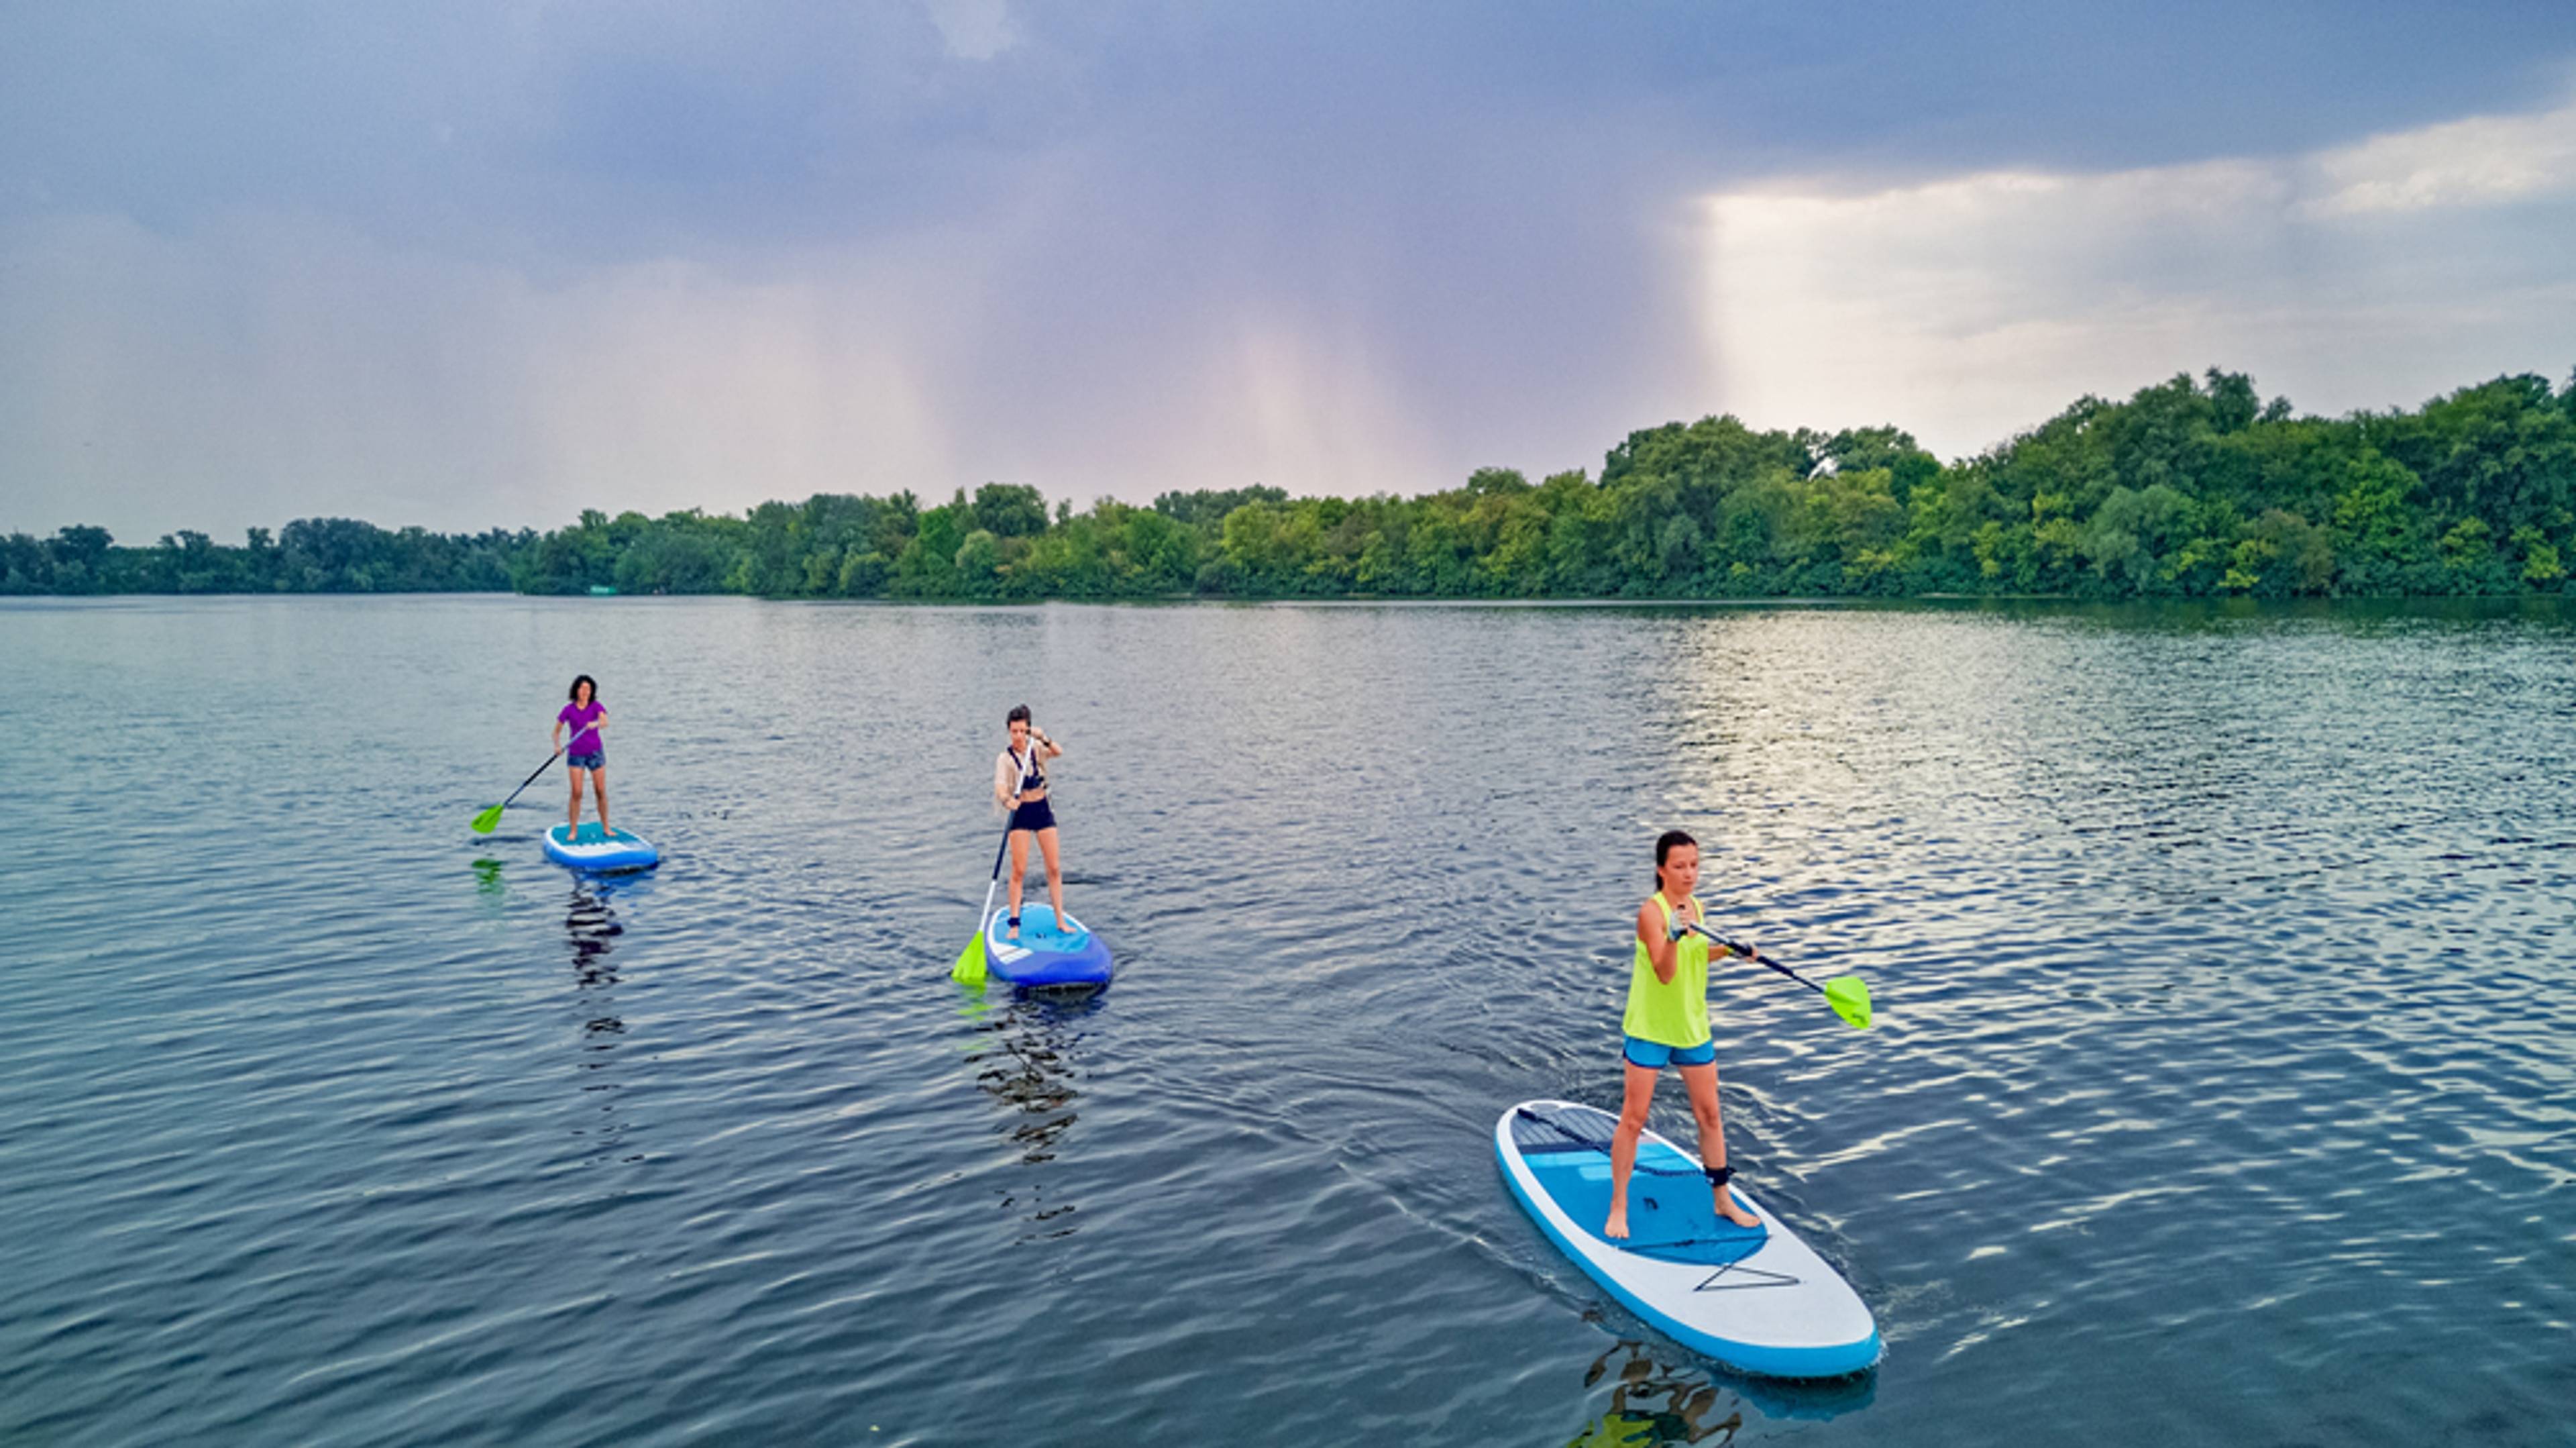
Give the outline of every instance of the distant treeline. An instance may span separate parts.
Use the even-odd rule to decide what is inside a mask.
[[[2560,590],[2576,535],[2576,391],[2527,374],[2466,388],[2412,411],[2295,418],[2285,400],[2262,401],[2248,376],[2211,370],[2199,383],[2184,375],[2117,403],[2090,397],[1988,453],[1946,466],[1893,426],[1835,433],[1755,431],[1728,416],[1637,431],[1610,451],[1597,481],[1578,470],[1531,483],[1517,470],[1482,468],[1453,490],[1414,497],[1293,498],[1273,487],[1166,493],[1147,508],[1105,500],[1078,514],[1027,486],[991,483],[927,508],[910,492],[765,503],[743,516],[588,512],[562,530],[447,535],[339,519],[303,519],[234,547],[185,531],[149,547],[116,547],[105,529],[73,526],[44,541],[18,533],[0,543],[0,590],[11,593],[452,591],[730,593],[793,598],[1493,597],[1644,598],[2040,593],[2092,598],[2485,595]]]

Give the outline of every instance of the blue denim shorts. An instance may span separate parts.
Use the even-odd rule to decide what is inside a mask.
[[[1693,1067],[1713,1064],[1716,1054],[1713,1040],[1690,1047],[1675,1047],[1630,1036],[1624,1036],[1623,1055],[1630,1064],[1649,1069],[1660,1069],[1666,1065]]]
[[[569,768],[595,770],[603,768],[605,763],[605,755],[603,750],[585,753],[570,754],[565,758]]]

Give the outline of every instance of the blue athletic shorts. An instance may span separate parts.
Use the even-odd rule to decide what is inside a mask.
[[[569,768],[594,770],[604,768],[605,760],[604,750],[595,752],[568,754],[565,759]]]
[[[1675,1047],[1623,1035],[1623,1054],[1629,1063],[1649,1069],[1660,1069],[1667,1065],[1693,1067],[1713,1064],[1716,1054],[1713,1040],[1691,1047]]]
[[[1042,798],[1023,802],[1017,806],[1008,824],[1008,829],[1013,832],[1027,831],[1032,832],[1058,827],[1048,800]]]

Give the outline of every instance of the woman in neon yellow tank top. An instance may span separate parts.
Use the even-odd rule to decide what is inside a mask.
[[[1625,1016],[1623,1107],[1612,1146],[1612,1195],[1604,1237],[1623,1240],[1628,1234],[1626,1193],[1662,1066],[1679,1066],[1698,1128],[1703,1167],[1712,1185],[1716,1213],[1743,1227],[1757,1226],[1759,1221],[1732,1198],[1718,1094],[1718,1077],[1706,998],[1710,941],[1703,935],[1685,932],[1684,925],[1704,922],[1704,913],[1693,895],[1699,872],[1699,848],[1689,834],[1675,829],[1660,836],[1656,846],[1657,891],[1640,905],[1636,921],[1636,947]]]

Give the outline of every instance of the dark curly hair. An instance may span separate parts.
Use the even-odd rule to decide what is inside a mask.
[[[567,693],[568,702],[580,703],[580,690],[585,683],[591,687],[591,703],[595,705],[600,703],[597,682],[587,673],[576,676]]]

